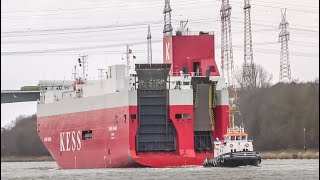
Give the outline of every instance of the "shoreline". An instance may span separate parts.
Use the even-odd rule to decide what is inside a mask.
[[[319,151],[317,150],[310,150],[305,152],[300,150],[285,150],[283,151],[258,151],[262,159],[319,159]],[[35,162],[50,161],[54,161],[52,157],[50,156],[9,156],[3,157],[2,155],[1,160],[1,162]]]
[[[306,152],[303,150],[285,150],[283,151],[279,150],[277,151],[258,151],[262,159],[319,159],[319,151],[317,150],[307,150]]]
[[[3,157],[3,155],[1,158],[1,162],[35,162],[50,161],[54,161],[52,157],[50,156],[7,156]]]

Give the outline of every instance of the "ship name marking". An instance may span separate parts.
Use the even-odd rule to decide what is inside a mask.
[[[44,142],[50,142],[51,141],[51,137],[44,137]]]
[[[117,126],[109,126],[108,129],[110,131],[117,131]]]
[[[68,132],[60,132],[60,151],[68,151],[72,150],[73,151],[77,150],[81,150],[81,132],[79,131],[72,131]]]
[[[170,59],[169,48],[170,50],[170,43],[168,42],[166,42],[166,61],[169,61]]]

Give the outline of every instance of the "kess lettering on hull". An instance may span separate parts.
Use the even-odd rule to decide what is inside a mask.
[[[60,151],[68,151],[72,150],[72,151],[76,150],[80,150],[81,148],[81,132],[79,131],[73,131],[69,132],[61,132],[60,135]]]

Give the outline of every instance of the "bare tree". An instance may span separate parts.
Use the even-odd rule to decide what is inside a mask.
[[[234,78],[236,83],[239,88],[243,89],[247,89],[249,90],[258,88],[269,87],[272,85],[272,79],[273,77],[271,73],[267,72],[264,67],[258,64],[254,64],[253,72],[246,76],[252,76],[250,77],[244,77],[244,73],[243,69],[244,67],[242,64],[241,68],[237,68]],[[253,80],[252,81],[251,83],[244,83],[244,80],[245,78]]]
[[[273,78],[272,74],[267,72],[261,65],[255,65],[255,69],[256,73],[255,72],[256,78],[256,87],[259,88],[270,87],[272,84],[272,78]]]

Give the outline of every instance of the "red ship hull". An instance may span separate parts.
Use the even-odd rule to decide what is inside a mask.
[[[179,121],[172,119],[178,135],[176,152],[152,152],[136,153],[136,141],[135,137],[137,129],[137,120],[127,119],[122,115],[136,113],[137,106],[123,107],[99,110],[96,110],[58,115],[38,117],[38,134],[45,145],[60,168],[67,169],[80,168],[101,168],[140,167],[168,167],[177,166],[202,165],[204,158],[212,156],[212,151],[194,152],[193,131],[192,121]],[[170,115],[173,116],[175,111],[190,109],[192,111],[193,106],[170,106],[171,111]],[[84,129],[92,130],[92,139],[82,139],[80,131]],[[226,111],[229,106],[218,106],[214,109],[218,112]],[[224,119],[229,117],[221,117],[222,114],[217,113],[217,119]],[[222,134],[215,134],[215,137],[221,138]],[[115,116],[119,116],[117,120],[114,119]],[[217,122],[216,127],[219,127],[219,122]]]

